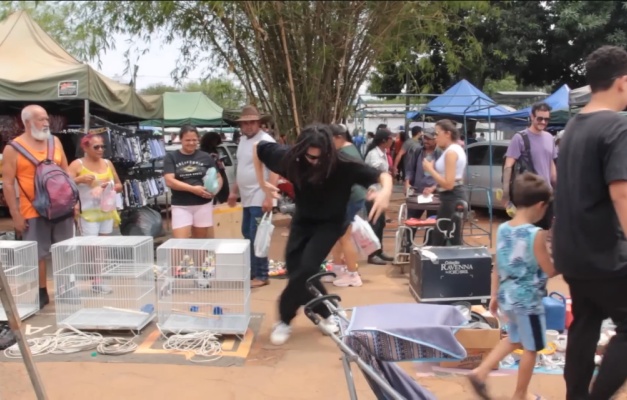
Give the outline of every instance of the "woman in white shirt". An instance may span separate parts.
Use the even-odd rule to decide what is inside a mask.
[[[464,192],[462,187],[464,174],[467,164],[467,157],[463,148],[457,143],[460,137],[459,132],[451,120],[439,120],[435,125],[436,145],[443,150],[442,155],[435,162],[426,160],[423,161],[423,169],[431,174],[437,185],[437,192],[441,203],[437,215],[437,219],[453,219],[457,202],[465,199]],[[434,229],[428,244],[436,246],[445,246],[447,237],[438,229]],[[451,241],[451,245],[461,245],[461,221],[457,221],[453,237]],[[450,223],[440,222],[439,227],[446,231],[451,231]]]
[[[390,167],[388,162],[387,151],[393,143],[392,134],[387,128],[377,130],[377,131],[372,141],[368,146],[366,150],[365,163],[373,167],[382,172],[389,172]],[[393,257],[385,254],[382,248],[369,256],[368,259],[368,264],[380,265],[384,265],[389,262],[393,261]],[[370,225],[382,244],[383,244],[383,234],[386,224],[386,217],[383,212],[376,221],[369,221]],[[373,204],[372,201],[366,201],[366,207],[368,214]]]

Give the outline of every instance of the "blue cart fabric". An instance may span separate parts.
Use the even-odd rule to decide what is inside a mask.
[[[466,356],[466,351],[456,339],[454,335],[457,330],[468,323],[463,314],[454,306],[415,304],[387,304],[353,308],[351,320],[345,331],[344,342],[363,360],[367,363],[397,391],[407,399],[428,400],[437,398],[431,393],[422,387],[393,362],[406,361],[426,361],[462,359]],[[372,380],[364,374],[373,392],[379,400],[388,400],[389,396]]]

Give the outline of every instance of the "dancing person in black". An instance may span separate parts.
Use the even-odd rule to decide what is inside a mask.
[[[343,236],[350,224],[345,217],[353,183],[367,188],[378,183],[383,187],[379,192],[371,192],[372,207],[368,218],[375,219],[388,207],[392,190],[392,177],[386,172],[381,172],[336,150],[331,129],[328,125],[310,125],[303,130],[293,147],[262,141],[256,145],[253,154],[256,173],[261,186],[268,194],[277,195],[278,189],[264,180],[262,165],[287,179],[294,184],[296,210],[293,219],[287,244],[285,257],[289,280],[279,299],[280,321],[275,326],[270,338],[272,344],[281,345],[288,340],[291,333],[290,323],[300,308],[314,297],[306,288],[306,280],[320,271],[320,265],[338,240]],[[320,323],[326,333],[331,334],[338,332],[339,328],[326,306],[322,305],[313,311],[325,319]],[[315,285],[322,294],[327,293],[323,285],[319,282]]]

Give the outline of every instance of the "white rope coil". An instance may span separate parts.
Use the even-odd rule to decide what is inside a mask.
[[[195,356],[203,357],[201,358],[193,358],[188,361],[195,362],[211,362],[222,358],[222,350],[218,335],[209,331],[204,331],[188,333],[177,333],[169,336],[165,335],[159,326],[157,325],[162,335],[166,340],[163,346],[163,350],[174,350],[184,352],[193,352]]]
[[[68,327],[65,331],[61,331],[58,333],[45,335],[41,337],[27,340],[27,343],[33,356],[52,354],[70,354],[85,351],[95,350],[102,355],[119,355],[131,353],[137,349],[138,345],[131,339],[116,337],[104,337],[98,333],[88,333],[82,332],[72,327]],[[22,356],[17,343],[4,350],[4,355],[8,358],[21,358]]]

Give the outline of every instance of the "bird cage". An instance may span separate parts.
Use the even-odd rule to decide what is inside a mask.
[[[140,236],[111,236],[107,237],[75,237],[52,245],[52,255],[53,275],[56,292],[55,298],[57,326],[69,326],[79,329],[112,330],[140,330],[154,318],[155,312],[154,250],[152,237]]]
[[[157,248],[157,289],[158,321],[161,331],[174,333],[187,332],[210,331],[217,334],[244,334],[248,327],[250,319],[250,242],[246,240],[224,239],[170,239]]]
[[[38,250],[36,241],[24,241],[0,240],[0,261],[9,285],[10,292],[13,297],[17,310],[20,319],[23,320],[39,311],[39,283]],[[7,317],[4,308],[0,307],[0,321],[7,321]]]

